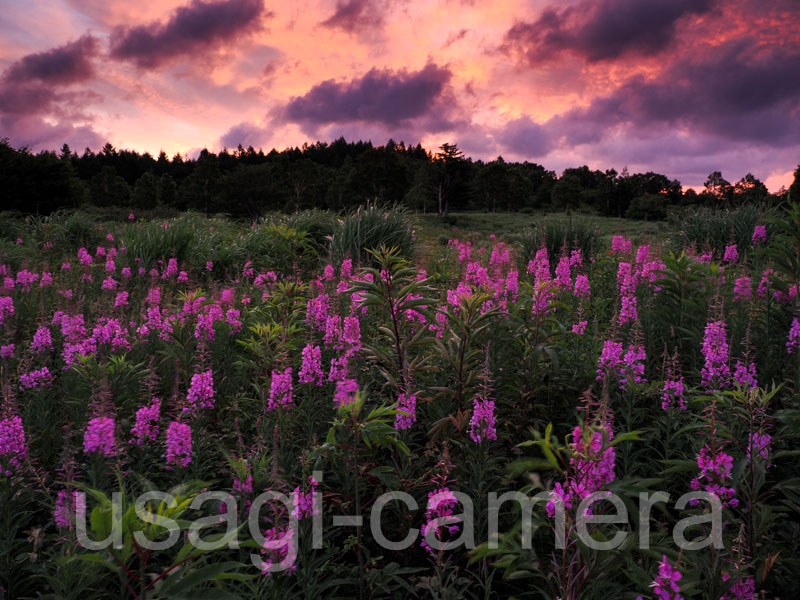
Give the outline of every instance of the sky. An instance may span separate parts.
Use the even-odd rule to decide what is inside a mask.
[[[0,137],[33,150],[59,149],[65,142],[80,153],[88,146],[97,152],[107,141],[119,148],[193,156],[203,147],[216,151],[241,145],[271,150],[343,137],[383,145],[390,137],[432,149],[453,142],[475,159],[537,162],[554,171],[585,164],[593,169],[661,172],[689,186],[701,186],[710,172],[718,170],[733,183],[750,171],[773,191],[790,184],[800,157],[800,0],[300,0],[281,2],[255,0],[3,0],[0,15]]]

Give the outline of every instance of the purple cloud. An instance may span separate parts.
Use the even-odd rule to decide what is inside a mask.
[[[336,5],[336,9],[333,15],[320,24],[325,27],[341,29],[349,33],[355,33],[368,28],[382,28],[384,23],[383,15],[376,3],[369,0],[339,0]]]
[[[546,128],[535,122],[526,115],[508,122],[498,131],[494,133],[495,140],[507,151],[525,157],[535,158],[547,155],[553,147],[551,137]]]
[[[165,24],[158,22],[132,27],[116,27],[110,36],[110,54],[114,59],[131,61],[141,68],[155,68],[179,56],[203,52],[208,46],[221,44],[238,35],[254,30],[259,24],[259,18],[264,12],[264,0],[226,0],[215,2],[204,2],[194,0],[187,6],[178,8]]]
[[[630,78],[608,95],[595,98],[588,107],[575,109],[553,118],[547,124],[548,131],[570,144],[594,143],[618,127],[629,127],[646,132],[657,126],[681,127],[729,141],[769,144],[776,146],[795,145],[800,137],[800,80],[796,75],[800,70],[800,49],[778,46],[767,48],[753,40],[744,38],[730,41],[715,47],[699,47],[689,56],[667,66],[656,77],[648,78],[638,75]]]
[[[523,61],[535,66],[541,62],[555,58],[566,50],[591,62],[614,59],[631,52],[647,55],[654,55],[669,47],[675,36],[677,23],[683,16],[708,12],[714,4],[714,0],[585,0],[576,5],[561,9],[548,6],[534,23],[522,21],[512,26],[506,34],[503,49],[519,56]]]
[[[263,147],[269,136],[266,129],[250,122],[241,122],[231,127],[220,139],[220,146],[224,148],[235,148],[240,145],[245,148],[252,146],[255,148]]]
[[[321,125],[349,122],[379,123],[388,126],[406,125],[412,119],[425,118],[429,127],[444,129],[451,125],[440,102],[446,94],[446,89],[452,75],[448,68],[430,63],[422,69],[414,72],[403,70],[395,71],[372,69],[362,77],[346,82],[327,80],[315,85],[303,96],[292,98],[282,111],[283,118],[312,130]]]
[[[99,41],[94,37],[88,34],[72,42],[46,51],[27,55],[12,64],[3,75],[3,82],[7,85],[15,85],[35,81],[50,85],[64,85],[84,81],[93,77],[95,72],[92,60],[98,53]]]
[[[98,53],[98,40],[90,35],[85,35],[77,40],[49,50],[24,56],[9,66],[0,78],[0,137],[7,137],[16,145],[35,149],[60,147],[65,141],[71,144],[98,146],[103,144],[90,125],[72,125],[87,120],[84,110],[87,105],[101,98],[95,93],[74,85],[94,78],[95,72],[93,60]],[[52,122],[44,121],[45,116],[50,117]]]

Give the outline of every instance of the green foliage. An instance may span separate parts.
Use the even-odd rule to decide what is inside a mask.
[[[673,239],[673,245],[676,249],[695,244],[698,251],[709,249],[721,257],[727,244],[736,243],[740,254],[751,249],[754,226],[763,224],[776,214],[774,209],[765,206],[753,205],[746,205],[733,209],[691,208],[671,218],[671,224],[676,233]],[[774,232],[774,228],[767,226],[768,239]]]
[[[397,248],[400,255],[406,258],[412,257],[414,241],[414,222],[410,213],[404,208],[400,206],[384,208],[373,205],[357,207],[355,212],[343,215],[334,222],[330,240],[331,259],[337,264],[346,258],[351,258],[356,263],[369,260],[368,250],[378,248],[382,245]]]

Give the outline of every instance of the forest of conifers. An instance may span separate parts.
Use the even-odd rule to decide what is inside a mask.
[[[698,204],[724,206],[781,201],[787,191],[770,194],[765,185],[749,172],[732,184],[718,172],[711,173],[700,193],[660,173],[629,173],[627,169],[599,171],[585,166],[565,169],[560,176],[539,164],[506,162],[500,157],[488,162],[468,158],[455,144],[444,144],[435,152],[391,140],[381,147],[364,141],[350,142],[340,138],[330,143],[320,142],[268,153],[248,147],[214,153],[203,149],[195,159],[185,159],[178,153],[170,159],[163,150],[158,156],[114,147],[109,143],[97,154],[88,148],[80,155],[64,144],[60,152],[32,152],[25,148],[13,148],[7,139],[0,140],[0,209],[47,215],[55,209],[83,206],[192,210],[254,220],[266,212],[318,208],[339,210],[369,202],[402,204],[411,209],[444,215],[452,210],[515,211],[584,209],[602,215],[657,220],[665,217],[670,206]],[[800,186],[800,166],[791,189]]]

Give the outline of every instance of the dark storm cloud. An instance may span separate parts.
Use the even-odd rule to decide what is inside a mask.
[[[563,138],[569,144],[596,142],[617,127],[631,127],[644,132],[656,126],[680,126],[725,140],[778,145],[796,145],[800,134],[800,49],[787,47],[764,48],[754,40],[743,38],[714,47],[698,46],[690,57],[675,61],[652,79],[637,76],[630,78],[608,95],[596,98],[585,108],[574,109],[549,121],[547,127],[551,134]]]
[[[321,25],[330,28],[338,28],[350,33],[355,33],[361,31],[366,28],[381,28],[384,23],[383,16],[380,9],[373,0],[346,0],[337,2],[335,11],[333,15],[321,23]]]
[[[110,36],[110,55],[115,59],[132,61],[141,68],[156,68],[180,55],[202,53],[211,45],[220,44],[238,35],[256,28],[260,17],[264,11],[264,0],[226,0],[218,2],[204,2],[194,0],[187,6],[178,8],[165,24],[158,22],[132,27],[116,27]]]
[[[449,122],[439,105],[452,75],[449,69],[431,63],[417,72],[372,69],[362,77],[346,82],[324,81],[311,88],[305,95],[291,99],[282,111],[282,115],[285,120],[312,127],[329,124],[358,121],[368,123],[378,123],[390,126],[402,125],[412,119],[423,118],[429,120],[429,127],[447,127]]]
[[[27,55],[12,64],[3,75],[3,82],[8,85],[14,85],[34,81],[38,81],[44,84],[61,85],[84,81],[94,76],[94,68],[92,60],[98,51],[98,40],[90,35],[85,35],[76,41],[42,52]]]
[[[685,15],[705,13],[712,8],[715,0],[592,0],[562,9],[547,7],[535,22],[521,21],[512,26],[506,34],[503,49],[517,55],[524,61],[532,65],[555,58],[563,52],[571,52],[590,62],[614,59],[631,52],[647,55],[656,54],[669,47],[675,36],[677,22]]]

